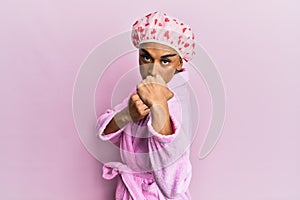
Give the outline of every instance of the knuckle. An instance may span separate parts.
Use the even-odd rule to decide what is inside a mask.
[[[137,87],[137,93],[139,93],[139,90],[140,92],[142,88],[142,84],[138,84]]]
[[[141,109],[139,109],[137,110],[139,115],[143,115],[143,110]]]
[[[129,97],[133,100],[136,98],[136,94],[133,94]]]

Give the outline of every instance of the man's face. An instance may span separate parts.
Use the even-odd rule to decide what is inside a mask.
[[[142,77],[142,79],[144,79],[148,76],[160,75],[164,80],[167,83],[172,79],[176,70],[180,70],[182,67],[182,60],[176,51],[172,48],[168,46],[161,44],[153,42],[148,42],[150,43],[145,43],[141,44],[139,51],[139,57],[140,73]]]

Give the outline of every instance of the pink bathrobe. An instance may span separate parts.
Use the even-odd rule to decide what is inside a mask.
[[[160,200],[173,199],[182,200],[191,199],[188,189],[192,174],[192,168],[189,157],[189,146],[191,143],[192,135],[190,132],[189,104],[188,81],[188,73],[186,70],[175,75],[167,85],[175,94],[173,98],[168,101],[169,110],[174,134],[165,136],[160,134],[154,130],[151,124],[151,114],[149,114],[143,119],[137,122],[131,122],[116,132],[104,135],[103,131],[114,115],[128,105],[128,97],[120,104],[113,109],[106,110],[97,120],[97,137],[105,141],[110,141],[115,145],[119,146],[122,162],[113,162],[105,163],[103,167],[103,177],[106,179],[111,179],[117,176],[118,180],[115,197],[118,200],[153,200],[162,199]]]

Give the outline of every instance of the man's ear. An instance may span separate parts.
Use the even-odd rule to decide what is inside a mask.
[[[180,56],[180,61],[177,67],[176,68],[177,71],[181,70],[183,65],[183,61],[181,57]]]

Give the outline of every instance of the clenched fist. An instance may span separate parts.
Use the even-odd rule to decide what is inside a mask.
[[[164,81],[161,76],[157,75],[158,76],[147,76],[137,87],[137,94],[132,94],[129,99],[128,106],[121,111],[117,113],[107,126],[104,131],[105,134],[111,133],[116,131],[123,127],[128,123],[132,121],[136,122],[142,119],[151,111],[152,121],[152,125],[154,129],[161,134],[166,135],[172,134],[173,132],[170,119],[167,101],[172,98],[174,94],[166,85]]]
[[[143,102],[137,94],[134,94],[130,96],[129,103],[128,102],[129,113],[133,121],[138,121],[144,118],[150,111],[150,110]]]
[[[149,108],[153,105],[156,104],[166,104],[168,100],[172,98],[175,94],[170,90],[169,89],[163,79],[160,75],[155,75],[157,76],[148,76],[137,85],[137,93],[139,97],[145,105]]]

